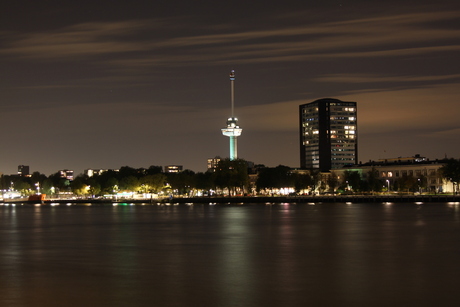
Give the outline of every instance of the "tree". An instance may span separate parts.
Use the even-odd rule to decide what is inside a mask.
[[[122,177],[119,183],[120,183],[120,189],[134,192],[139,190],[139,180],[134,176],[131,175],[127,177]]]
[[[335,172],[331,172],[329,176],[327,178],[327,184],[331,193],[335,194],[335,191],[339,184],[339,180],[337,175]]]
[[[248,165],[246,161],[242,159],[231,160],[228,158],[219,161],[215,174],[215,182],[216,186],[222,189],[228,189],[230,195],[235,194],[239,191],[244,192],[249,186]]]
[[[316,169],[311,172],[312,187],[311,185],[311,187],[312,193],[316,193],[315,191],[318,189],[320,189],[322,185],[322,178],[321,171],[317,169]]]
[[[346,188],[351,188],[351,190],[356,191],[360,191],[361,189],[361,177],[359,172],[357,171],[352,171],[348,170],[344,172],[344,178],[342,183],[344,184]]]
[[[308,188],[312,185],[312,178],[310,174],[293,174],[294,186],[296,192],[298,193],[302,191],[302,190],[306,190]]]
[[[24,195],[30,194],[30,193],[32,186],[27,182],[21,179],[14,182],[14,188],[15,190],[20,192],[23,196]]]
[[[73,193],[79,196],[83,196],[87,194],[88,192],[88,185],[86,184],[86,180],[85,176],[81,175],[82,176],[78,176],[72,181],[71,186],[71,188]]]
[[[157,174],[144,176],[145,177],[140,178],[139,183],[139,184],[141,188],[144,192],[152,192],[157,193],[162,190],[165,186],[166,181],[166,177],[164,174],[158,173]]]
[[[420,194],[421,193],[425,190],[426,191],[428,187],[428,178],[425,176],[420,174],[417,179],[417,181]]]
[[[139,171],[134,168],[126,166],[122,166],[124,167],[120,167],[120,168],[117,175],[118,175],[118,179],[120,183],[124,178],[132,177],[139,178],[140,176]]]
[[[162,168],[161,166],[157,166],[151,165],[146,171],[146,175],[153,175],[162,173]]]
[[[33,172],[30,178],[31,182],[31,183],[35,184],[38,183],[40,187],[42,185],[43,181],[47,179],[47,176],[38,172]]]
[[[373,166],[371,170],[368,171],[367,176],[367,184],[368,190],[372,191],[373,192],[379,192],[381,191],[383,186],[383,182],[379,179],[379,171]]]
[[[88,191],[90,195],[95,196],[100,195],[101,191],[101,186],[97,180],[96,178],[90,178],[88,182],[88,187],[89,187]]]
[[[42,184],[41,187],[42,193],[49,195],[51,195],[53,192],[52,187],[53,189],[53,184],[51,180],[49,179],[45,179]]]
[[[256,185],[258,190],[265,189],[279,189],[287,187],[294,187],[294,178],[291,174],[289,167],[281,165],[274,168],[264,168],[260,170],[257,178]]]
[[[200,172],[195,174],[196,186],[197,189],[204,190],[208,192],[209,193],[214,187],[214,180],[215,174],[212,172],[208,172],[204,173]]]
[[[102,193],[107,194],[112,194],[118,191],[118,180],[114,177],[109,177],[105,180],[101,182],[100,181]]]
[[[454,159],[452,158],[447,160],[445,165],[442,166],[439,170],[443,178],[453,183],[453,190],[455,194],[458,192],[458,189],[460,181],[460,160]]]
[[[62,177],[60,172],[55,172],[57,173],[51,174],[52,175],[48,176],[48,180],[50,180],[54,188],[56,193],[60,191],[67,191],[70,186],[70,181],[67,179]]]
[[[177,190],[180,194],[189,194],[191,190],[193,190],[196,186],[196,179],[195,174],[193,171],[189,170],[184,170],[184,171],[177,173],[171,173],[167,175],[167,178],[168,182],[173,190]]]
[[[411,175],[403,174],[401,177],[396,180],[395,185],[398,191],[405,192],[414,191],[418,189],[417,180],[413,175]]]

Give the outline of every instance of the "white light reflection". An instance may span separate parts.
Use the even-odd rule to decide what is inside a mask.
[[[222,216],[222,227],[219,234],[226,241],[219,246],[223,249],[219,250],[220,260],[217,269],[219,269],[217,284],[212,286],[217,287],[222,293],[226,293],[230,287],[233,293],[237,293],[239,295],[232,295],[224,298],[227,306],[239,306],[242,301],[247,302],[249,306],[254,306],[256,302],[251,302],[252,296],[254,292],[253,286],[255,285],[254,278],[254,267],[251,262],[251,250],[254,243],[248,235],[252,232],[249,226],[249,212],[244,208],[234,207],[225,209]]]

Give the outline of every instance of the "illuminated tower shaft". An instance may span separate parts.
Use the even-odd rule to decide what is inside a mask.
[[[235,74],[233,69],[230,74],[231,88],[231,117],[227,121],[227,127],[222,129],[221,130],[224,136],[228,136],[230,141],[230,160],[234,160],[238,158],[237,151],[237,137],[241,135],[242,131],[237,122],[238,120],[234,115],[234,86]]]

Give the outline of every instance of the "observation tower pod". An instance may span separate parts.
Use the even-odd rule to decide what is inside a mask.
[[[231,117],[227,121],[227,127],[222,129],[221,130],[223,135],[229,137],[230,145],[230,160],[234,160],[238,158],[237,151],[237,137],[241,135],[243,129],[238,126],[238,119],[234,115],[234,88],[235,74],[233,69],[230,74],[231,88]]]

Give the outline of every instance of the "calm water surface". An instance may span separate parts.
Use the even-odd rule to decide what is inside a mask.
[[[82,205],[36,206],[30,205],[0,206],[0,306],[264,306],[458,306],[460,302],[458,283],[460,279],[460,206],[453,204],[316,204],[290,204],[229,206],[195,205],[161,206],[153,205],[115,206],[108,205],[86,206]]]

